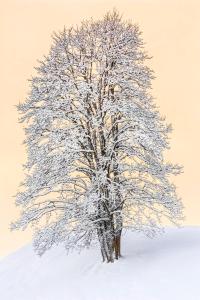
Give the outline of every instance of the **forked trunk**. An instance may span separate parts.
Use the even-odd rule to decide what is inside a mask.
[[[101,253],[103,261],[106,261],[107,263],[112,262],[114,262],[113,251],[112,243],[111,240],[103,238],[101,241],[100,245],[101,249]]]
[[[110,262],[114,262],[114,259],[119,259],[121,256],[121,232],[115,237],[112,238],[114,239],[106,238],[105,239],[105,235],[101,235],[101,239],[100,243],[102,259],[108,263]]]

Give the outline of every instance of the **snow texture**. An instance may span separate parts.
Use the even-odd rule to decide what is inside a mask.
[[[139,234],[129,232],[123,236],[124,243],[123,254],[123,258],[113,264],[101,263],[98,253],[95,249],[85,250],[79,254],[75,252],[67,256],[65,250],[60,246],[54,247],[41,258],[34,254],[31,246],[27,246],[0,261],[0,298],[4,300],[115,300],[200,300],[199,280],[200,276],[200,228],[190,227],[191,228],[175,229],[171,228],[166,230],[166,234],[155,239],[149,239]]]

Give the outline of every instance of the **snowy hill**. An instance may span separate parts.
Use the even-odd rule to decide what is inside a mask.
[[[129,233],[124,236],[124,248],[122,249],[124,257],[119,261],[113,264],[106,264],[101,263],[99,253],[94,249],[85,251],[80,254],[74,253],[67,256],[65,250],[61,247],[55,248],[48,252],[41,258],[35,255],[30,245],[25,247],[0,261],[0,299],[5,300],[180,300],[200,300],[200,228],[190,227],[192,228],[174,229],[168,229],[165,235],[155,239],[151,240],[137,234]]]

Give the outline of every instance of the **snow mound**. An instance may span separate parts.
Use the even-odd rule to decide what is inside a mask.
[[[5,300],[180,300],[200,300],[200,294],[199,282],[200,274],[200,228],[189,227],[180,229],[167,229],[164,235],[152,240],[144,237],[135,233],[130,232],[123,236],[123,257],[118,261],[113,264],[102,263],[100,255],[96,249],[86,250],[80,254],[74,253],[67,255],[65,250],[61,246],[55,247],[47,253],[41,258],[35,255],[30,245],[23,248],[0,261],[0,299]]]

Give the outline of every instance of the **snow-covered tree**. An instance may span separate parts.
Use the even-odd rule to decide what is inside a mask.
[[[17,194],[16,203],[22,206],[22,214],[19,220],[14,223],[11,227],[25,229],[29,224],[33,224],[35,229],[34,246],[37,252],[41,255],[54,244],[63,243],[67,249],[87,247],[96,242],[100,247],[103,259],[109,262],[120,257],[120,244],[122,229],[129,228],[153,236],[167,219],[176,224],[182,217],[182,202],[176,197],[175,186],[168,180],[171,174],[180,174],[180,166],[164,162],[163,151],[169,148],[168,134],[172,129],[159,114],[150,94],[151,82],[154,77],[151,69],[145,65],[148,56],[144,50],[140,31],[137,25],[124,21],[117,12],[113,11],[98,21],[83,21],[79,27],[72,27],[53,35],[53,44],[48,55],[36,69],[38,74],[31,81],[31,90],[25,103],[19,104],[18,109],[21,114],[20,121],[25,123],[26,144],[28,153],[28,160],[25,166],[26,177],[22,185],[22,190]]]

